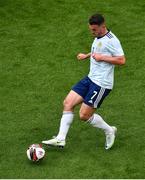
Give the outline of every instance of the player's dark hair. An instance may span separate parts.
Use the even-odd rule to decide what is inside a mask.
[[[89,24],[92,25],[100,25],[104,23],[105,21],[104,17],[103,16],[103,15],[97,13],[93,15],[89,18]]]

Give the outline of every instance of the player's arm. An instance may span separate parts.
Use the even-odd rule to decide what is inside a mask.
[[[77,55],[77,59],[80,60],[84,60],[90,57],[91,55],[91,53],[86,54],[82,53],[80,53]]]
[[[96,61],[103,61],[116,65],[124,65],[126,61],[124,54],[123,56],[109,56],[96,53],[93,53],[92,56]]]

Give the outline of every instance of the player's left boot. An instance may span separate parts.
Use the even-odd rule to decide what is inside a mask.
[[[112,126],[112,132],[106,133],[106,139],[105,148],[106,150],[111,148],[113,146],[115,139],[115,133],[117,132],[117,128],[114,126]]]
[[[42,143],[49,146],[53,146],[57,147],[62,148],[64,147],[66,143],[65,140],[59,140],[55,137],[51,138],[53,139],[42,141]]]

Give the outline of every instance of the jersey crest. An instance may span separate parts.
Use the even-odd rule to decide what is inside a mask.
[[[97,46],[99,48],[103,47],[102,46],[102,42],[99,42]]]

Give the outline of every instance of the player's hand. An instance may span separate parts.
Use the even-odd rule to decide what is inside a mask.
[[[78,61],[79,60],[83,60],[87,58],[88,57],[87,54],[79,53],[77,56]]]
[[[103,56],[101,54],[97,53],[93,53],[92,56],[96,61],[102,61],[103,60]]]

